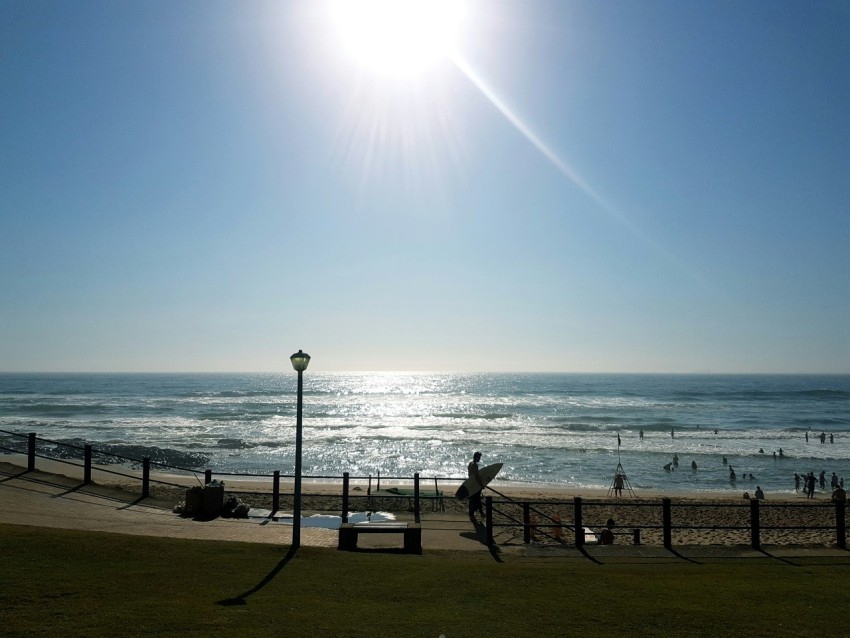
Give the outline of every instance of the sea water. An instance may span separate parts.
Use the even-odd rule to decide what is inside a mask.
[[[794,491],[793,473],[815,472],[850,477],[850,375],[669,375],[404,373],[310,373],[304,373],[303,418],[303,473],[308,476],[409,476],[463,478],[473,451],[482,451],[484,464],[503,462],[498,481],[576,487],[610,488],[618,465],[626,474],[627,486],[663,492],[753,490],[758,483],[765,491]],[[7,434],[34,432],[45,439],[82,444],[130,457],[142,457],[188,469],[253,474],[290,473],[294,471],[296,375],[292,372],[277,374],[0,374],[0,431],[0,447],[21,449],[22,439]],[[662,469],[676,454],[680,463],[674,472]],[[729,465],[735,469],[737,482],[729,481]]]

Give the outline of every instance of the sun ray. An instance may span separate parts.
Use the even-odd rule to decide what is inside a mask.
[[[568,164],[556,153],[517,115],[509,107],[462,58],[459,54],[455,53],[452,57],[452,61],[460,71],[487,99],[512,126],[555,167],[560,173],[574,184],[607,214],[655,251],[704,287],[714,288],[704,277],[691,271],[678,257],[639,227],[628,217],[622,213],[598,193]]]

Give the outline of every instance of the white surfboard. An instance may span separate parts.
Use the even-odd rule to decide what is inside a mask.
[[[455,495],[457,499],[464,499],[478,493],[488,484],[493,480],[502,467],[503,463],[495,463],[480,469],[478,473],[481,480],[480,483],[477,477],[469,477],[458,489]]]

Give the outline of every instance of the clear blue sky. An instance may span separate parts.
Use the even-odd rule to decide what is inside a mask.
[[[286,371],[290,353],[302,348],[313,356],[310,370],[444,370],[684,372],[850,372],[850,5],[846,1],[468,1],[454,54],[411,76],[379,73],[342,46],[325,2],[1,0],[0,19],[0,371]]]

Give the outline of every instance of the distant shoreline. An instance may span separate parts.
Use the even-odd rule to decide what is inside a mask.
[[[665,491],[642,489],[632,489],[633,497],[626,488],[622,498],[615,497],[609,488],[592,488],[550,484],[527,484],[496,480],[485,494],[499,498],[497,492],[503,492],[508,498],[526,500],[558,500],[569,501],[577,497],[600,500],[626,501],[630,499],[651,500],[669,499],[740,503],[745,492],[753,493],[751,488],[729,491],[694,490],[682,491]],[[122,466],[100,465],[92,464],[92,479],[96,484],[133,489],[141,485],[142,475],[141,471]],[[226,475],[217,475],[213,472],[213,479],[221,480],[234,491],[272,492],[272,477],[237,477]],[[83,481],[83,466],[52,459],[36,458],[36,470]],[[150,474],[153,483],[160,481],[190,488],[203,482],[204,471],[191,475],[154,471]],[[319,495],[333,495],[341,493],[342,477],[338,479],[303,479],[303,491]],[[800,503],[807,500],[802,492],[776,492],[767,495],[770,502]],[[23,470],[27,469],[27,457],[23,454],[1,454],[0,460]],[[439,486],[448,499],[461,481],[442,480]],[[292,493],[292,478],[282,478],[280,484],[282,493]],[[408,483],[392,479],[382,479],[382,487],[387,488]],[[815,502],[830,501],[831,491],[815,493]],[[432,482],[426,477],[421,481],[422,491],[433,491]],[[360,487],[360,492],[368,483],[363,480],[352,480],[350,484],[352,489]],[[373,489],[377,488],[377,477],[373,477]],[[119,466],[122,475],[113,474]]]

